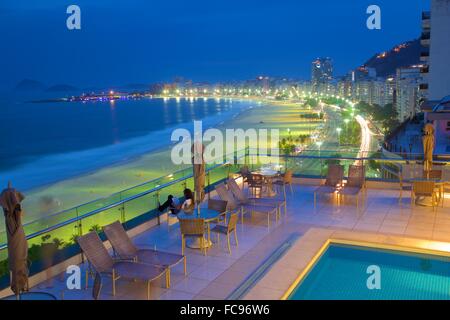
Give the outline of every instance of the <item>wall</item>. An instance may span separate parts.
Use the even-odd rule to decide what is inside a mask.
[[[432,0],[431,7],[431,35],[430,58],[429,87],[429,100],[440,100],[444,97],[450,94],[450,12],[450,0]]]

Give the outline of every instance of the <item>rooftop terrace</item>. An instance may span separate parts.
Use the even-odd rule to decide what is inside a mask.
[[[398,239],[409,239],[408,247],[426,241],[438,241],[448,245],[450,241],[450,208],[447,201],[434,211],[431,207],[412,206],[408,193],[404,192],[403,199],[399,202],[398,184],[383,182],[368,182],[366,202],[358,210],[351,196],[339,205],[335,195],[321,197],[315,209],[313,201],[313,192],[321,180],[317,179],[296,178],[293,193],[287,192],[287,215],[282,214],[280,220],[268,227],[266,215],[255,213],[251,219],[247,214],[243,224],[239,222],[237,230],[239,245],[232,244],[232,254],[228,253],[225,240],[218,244],[213,236],[213,245],[205,256],[198,250],[187,248],[187,277],[183,273],[183,265],[176,266],[172,272],[170,288],[165,288],[164,280],[152,283],[151,299],[180,299],[187,300],[239,298],[248,299],[269,299],[280,298],[291,284],[317,249],[312,250],[313,244],[307,240],[302,242],[305,234],[309,234],[318,228],[327,230],[326,235],[339,231],[347,231],[370,241],[375,236],[386,236]],[[161,225],[148,224],[132,232],[134,242],[138,245],[176,253],[181,253],[181,240],[178,222],[167,229],[165,216],[161,216]],[[51,279],[33,286],[31,290],[48,292],[60,299],[92,299],[92,278],[87,290],[67,290],[65,280],[65,274],[52,269],[47,275]],[[118,281],[116,297],[111,295],[111,281],[106,279],[99,299],[146,299],[146,285],[139,282]],[[295,264],[288,263],[283,266],[283,274],[269,281],[263,281],[257,284],[261,277],[254,277],[269,272],[270,268],[282,254],[284,249],[293,246],[301,246],[302,250],[309,254],[309,258],[295,258]],[[440,246],[443,251],[450,253],[450,248]],[[250,290],[256,284],[258,291]],[[82,268],[86,270],[86,263],[82,263]]]

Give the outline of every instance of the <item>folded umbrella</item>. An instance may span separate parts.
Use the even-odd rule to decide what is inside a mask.
[[[11,277],[11,281],[10,285],[13,292],[18,295],[27,289],[28,279],[28,265],[27,261],[28,257],[28,246],[24,230],[22,224],[22,210],[21,203],[24,198],[23,194],[12,188],[10,182],[8,188],[4,189],[0,195],[0,204],[4,211],[8,250],[8,260]]]

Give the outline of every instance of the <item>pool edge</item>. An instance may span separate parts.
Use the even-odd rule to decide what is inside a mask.
[[[279,300],[288,300],[289,297],[316,264],[325,252],[330,246],[335,244],[340,245],[346,245],[355,246],[363,248],[379,249],[384,250],[396,251],[431,255],[441,257],[450,257],[450,252],[428,249],[416,247],[411,247],[398,245],[394,245],[379,243],[364,241],[340,239],[335,239],[331,238],[326,241],[300,274],[291,285],[288,289]]]
[[[307,275],[330,245],[334,244],[341,245],[349,245],[369,248],[431,255],[441,257],[450,257],[450,243],[403,236],[327,228],[311,228],[295,243],[285,256],[274,264],[271,269],[255,286],[244,298],[251,300],[287,300],[295,289]],[[292,271],[294,267],[297,272],[287,275],[284,271],[286,267]],[[283,273],[286,278],[283,279],[278,276]]]

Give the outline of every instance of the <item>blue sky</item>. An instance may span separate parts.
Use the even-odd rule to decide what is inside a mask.
[[[310,61],[319,56],[329,56],[334,59],[336,74],[342,74],[362,63],[376,53],[390,48],[400,42],[417,38],[421,31],[421,13],[427,0],[317,0],[313,1],[293,0],[169,0],[69,0],[1,0],[0,8],[0,88],[12,88],[20,79],[31,78],[50,84],[64,83],[82,87],[117,85],[171,80],[176,76],[183,76],[198,81],[214,81],[252,78],[260,74],[305,78],[310,77]],[[373,3],[382,8],[382,31],[371,31],[366,28],[366,8]],[[71,3],[81,6],[82,30],[69,32],[66,27],[66,9]]]

